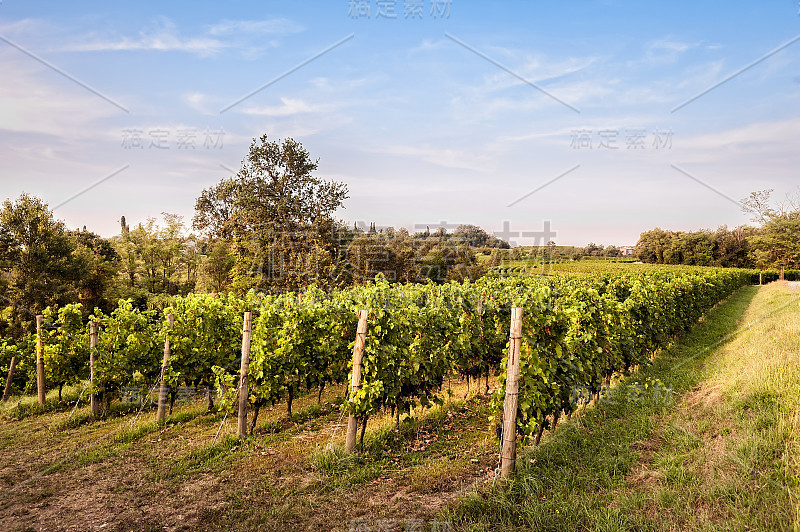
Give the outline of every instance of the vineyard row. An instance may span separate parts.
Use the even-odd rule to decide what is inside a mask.
[[[205,386],[218,392],[208,395],[210,409],[214,395],[219,398],[216,407],[234,412],[239,406],[243,346],[243,315],[250,313],[253,325],[246,327],[248,348],[245,405],[254,409],[252,427],[262,406],[285,400],[290,417],[293,399],[300,394],[351,381],[359,310],[368,310],[359,368],[360,380],[343,408],[364,429],[369,417],[384,408],[392,410],[397,420],[415,406],[440,402],[443,379],[454,374],[475,378],[495,373],[505,386],[512,308],[525,309],[519,324],[519,380],[516,430],[525,440],[540,436],[546,417],[572,413],[585,398],[574,390],[596,394],[610,377],[649,362],[652,354],[696,323],[703,313],[742,285],[758,281],[758,272],[730,269],[694,270],[514,278],[443,284],[392,285],[380,279],[367,285],[328,294],[312,286],[301,294],[268,295],[252,292],[245,297],[195,294],[178,298],[163,312],[138,310],[125,300],[109,316],[97,311],[85,322],[79,304],[44,311],[38,333],[16,342],[6,339],[0,342],[0,355],[16,367],[16,381],[29,392],[34,390],[38,364],[44,381],[54,388],[92,378],[85,392],[107,406],[123,389],[140,388],[146,393],[161,383],[173,391],[180,386]],[[505,393],[500,389],[491,398],[497,411],[501,411]]]

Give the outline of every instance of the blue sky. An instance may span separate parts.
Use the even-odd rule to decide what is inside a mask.
[[[634,244],[641,232],[656,227],[684,231],[750,222],[735,202],[755,190],[774,188],[776,200],[798,190],[800,161],[800,48],[799,2],[541,2],[413,1],[237,2],[58,2],[3,0],[0,4],[0,177],[3,198],[16,198],[23,191],[42,197],[70,227],[84,226],[107,237],[118,233],[121,214],[132,224],[168,212],[183,215],[189,224],[198,193],[238,170],[252,138],[267,133],[272,139],[295,138],[320,160],[317,176],[346,182],[351,193],[339,218],[414,229],[427,225],[473,223],[492,231],[538,232],[549,222],[558,244]],[[533,237],[510,237],[516,244],[534,244]]]

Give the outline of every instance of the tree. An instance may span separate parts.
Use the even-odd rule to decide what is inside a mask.
[[[774,208],[769,205],[769,200],[772,190],[752,192],[749,197],[742,201],[744,211],[753,213],[753,220],[762,223],[750,241],[754,249],[757,264],[762,267],[790,268],[797,267],[800,262],[800,197],[788,199]]]
[[[197,230],[205,232],[211,238],[231,239],[233,235],[233,215],[240,188],[236,180],[228,178],[221,180],[219,184],[208,189],[203,190],[200,196],[196,201],[193,227]]]
[[[765,190],[751,192],[749,196],[741,201],[742,205],[742,210],[753,215],[753,220],[762,223],[766,223],[775,212],[769,204],[770,196],[774,189],[767,189]]]
[[[121,224],[121,234],[110,240],[120,258],[120,271],[125,285],[115,287],[117,299],[133,299],[136,307],[142,309],[153,306],[154,301],[169,296],[188,293],[195,289],[200,262],[197,238],[193,235],[187,235],[182,216],[164,212],[161,223],[155,218],[151,217],[144,223],[139,223],[132,229],[126,224]],[[154,300],[153,295],[162,295]]]
[[[314,282],[329,283],[339,255],[333,215],[347,197],[347,187],[343,183],[323,180],[311,175],[318,167],[318,160],[314,160],[301,144],[289,138],[281,142],[269,141],[266,134],[253,141],[238,173],[234,178],[222,180],[217,186],[203,191],[195,206],[194,227],[212,237],[232,240],[235,263],[232,273],[234,289],[241,292],[253,288],[276,292],[293,290]]]
[[[203,264],[202,269],[205,279],[205,285],[214,292],[221,293],[229,290],[231,279],[231,274],[235,261],[230,252],[231,248],[230,243],[226,240],[220,239],[209,245],[210,247],[210,252]]]
[[[724,267],[744,267],[748,268],[753,266],[753,262],[750,257],[750,246],[749,239],[753,234],[754,228],[746,226],[739,226],[730,231],[724,224],[716,230],[715,236],[717,243],[717,265]]]
[[[0,267],[6,279],[4,304],[12,306],[11,318],[15,337],[32,330],[31,319],[33,315],[44,310],[46,306],[64,305],[79,298],[75,282],[77,272],[71,259],[75,246],[62,221],[55,220],[46,203],[40,199],[24,193],[14,202],[6,200],[0,213]]]
[[[671,245],[672,236],[670,232],[658,228],[642,233],[635,247],[635,253],[639,260],[646,263],[657,263],[661,264],[665,263],[665,252]]]
[[[478,226],[466,224],[462,224],[457,227],[454,232],[455,236],[460,237],[467,241],[471,247],[492,247],[508,249],[510,246],[507,242],[487,233],[485,230]]]
[[[94,233],[85,230],[69,232],[75,245],[73,256],[74,267],[79,273],[76,278],[77,288],[79,292],[78,297],[87,311],[99,307],[106,312],[110,312],[113,302],[108,299],[109,292],[119,272],[121,261],[111,242]]]
[[[584,253],[589,256],[597,256],[601,255],[603,250],[603,245],[599,246],[592,242],[590,242],[585,248]]]

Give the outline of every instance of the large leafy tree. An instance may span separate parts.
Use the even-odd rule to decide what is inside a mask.
[[[643,262],[650,263],[665,263],[665,251],[668,250],[671,244],[672,236],[670,232],[658,228],[642,233],[635,249],[636,256]]]
[[[228,240],[220,239],[206,245],[207,256],[202,266],[202,287],[209,291],[220,293],[226,291],[230,288],[232,270],[235,264],[234,259],[230,252],[231,246]]]
[[[205,232],[212,239],[225,239],[233,242],[231,253],[235,261],[232,276],[234,290],[243,291],[253,288],[274,292],[294,290],[315,282],[325,287],[333,281],[339,255],[337,237],[339,227],[333,220],[334,213],[348,196],[346,184],[314,177],[319,164],[300,143],[290,138],[280,141],[270,141],[265,134],[253,141],[239,171],[234,178],[224,179],[214,187],[204,190],[196,202],[194,227]]]
[[[89,310],[99,307],[108,313],[116,302],[110,300],[109,294],[120,269],[121,260],[110,241],[94,233],[84,230],[69,232],[75,243],[73,258],[74,267],[82,273],[76,280],[79,297],[85,309]]]
[[[751,244],[755,252],[756,262],[763,267],[788,268],[796,268],[800,263],[800,198],[790,199],[774,207],[769,203],[772,190],[764,190],[751,193],[749,197],[742,200],[745,211],[753,214],[753,220],[762,223],[751,240]]]
[[[75,281],[82,273],[73,259],[75,244],[62,222],[55,220],[45,201],[24,193],[15,201],[5,200],[0,211],[0,268],[3,280],[3,306],[12,308],[9,315],[12,323],[13,334],[17,336],[32,329],[32,316],[48,306],[63,305],[78,299],[78,290]]]

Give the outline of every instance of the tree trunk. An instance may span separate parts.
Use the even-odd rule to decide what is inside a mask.
[[[10,395],[13,377],[17,360],[17,356],[13,356],[10,365],[9,369],[5,388],[2,400],[3,402],[7,401]]]
[[[321,405],[321,398],[323,391],[325,387],[325,382],[321,383],[319,387],[318,398],[318,405]]]
[[[363,416],[361,431],[360,438],[359,443],[360,441],[360,447],[363,452],[364,449],[364,444],[363,442],[365,434],[365,430],[367,425],[368,415]]]
[[[212,385],[208,385],[206,389],[207,410],[209,413],[214,411],[214,407],[213,390],[211,386]]]
[[[254,434],[254,429],[256,426],[257,421],[262,403],[262,400],[257,400],[254,406],[254,410],[253,417],[250,428],[250,434]]]
[[[561,411],[559,411],[553,414],[553,421],[551,429],[551,433],[555,433],[556,427],[560,417],[561,413]]]
[[[167,415],[172,415],[173,411],[173,407],[177,396],[176,391],[171,388],[170,391],[169,414]]]
[[[396,403],[392,408],[393,412],[392,412],[395,417],[396,427],[396,429],[399,433],[400,427],[400,409],[399,407]]]
[[[485,380],[485,395],[488,395],[489,393],[489,368],[486,369]]]
[[[543,422],[540,426],[538,431],[536,435],[534,445],[538,447],[539,444],[545,428]]]
[[[64,383],[59,383],[58,390],[58,402],[60,403],[62,400],[62,394]]]
[[[467,389],[464,397],[465,401],[466,400],[469,394],[469,376],[467,373],[466,378]]]

